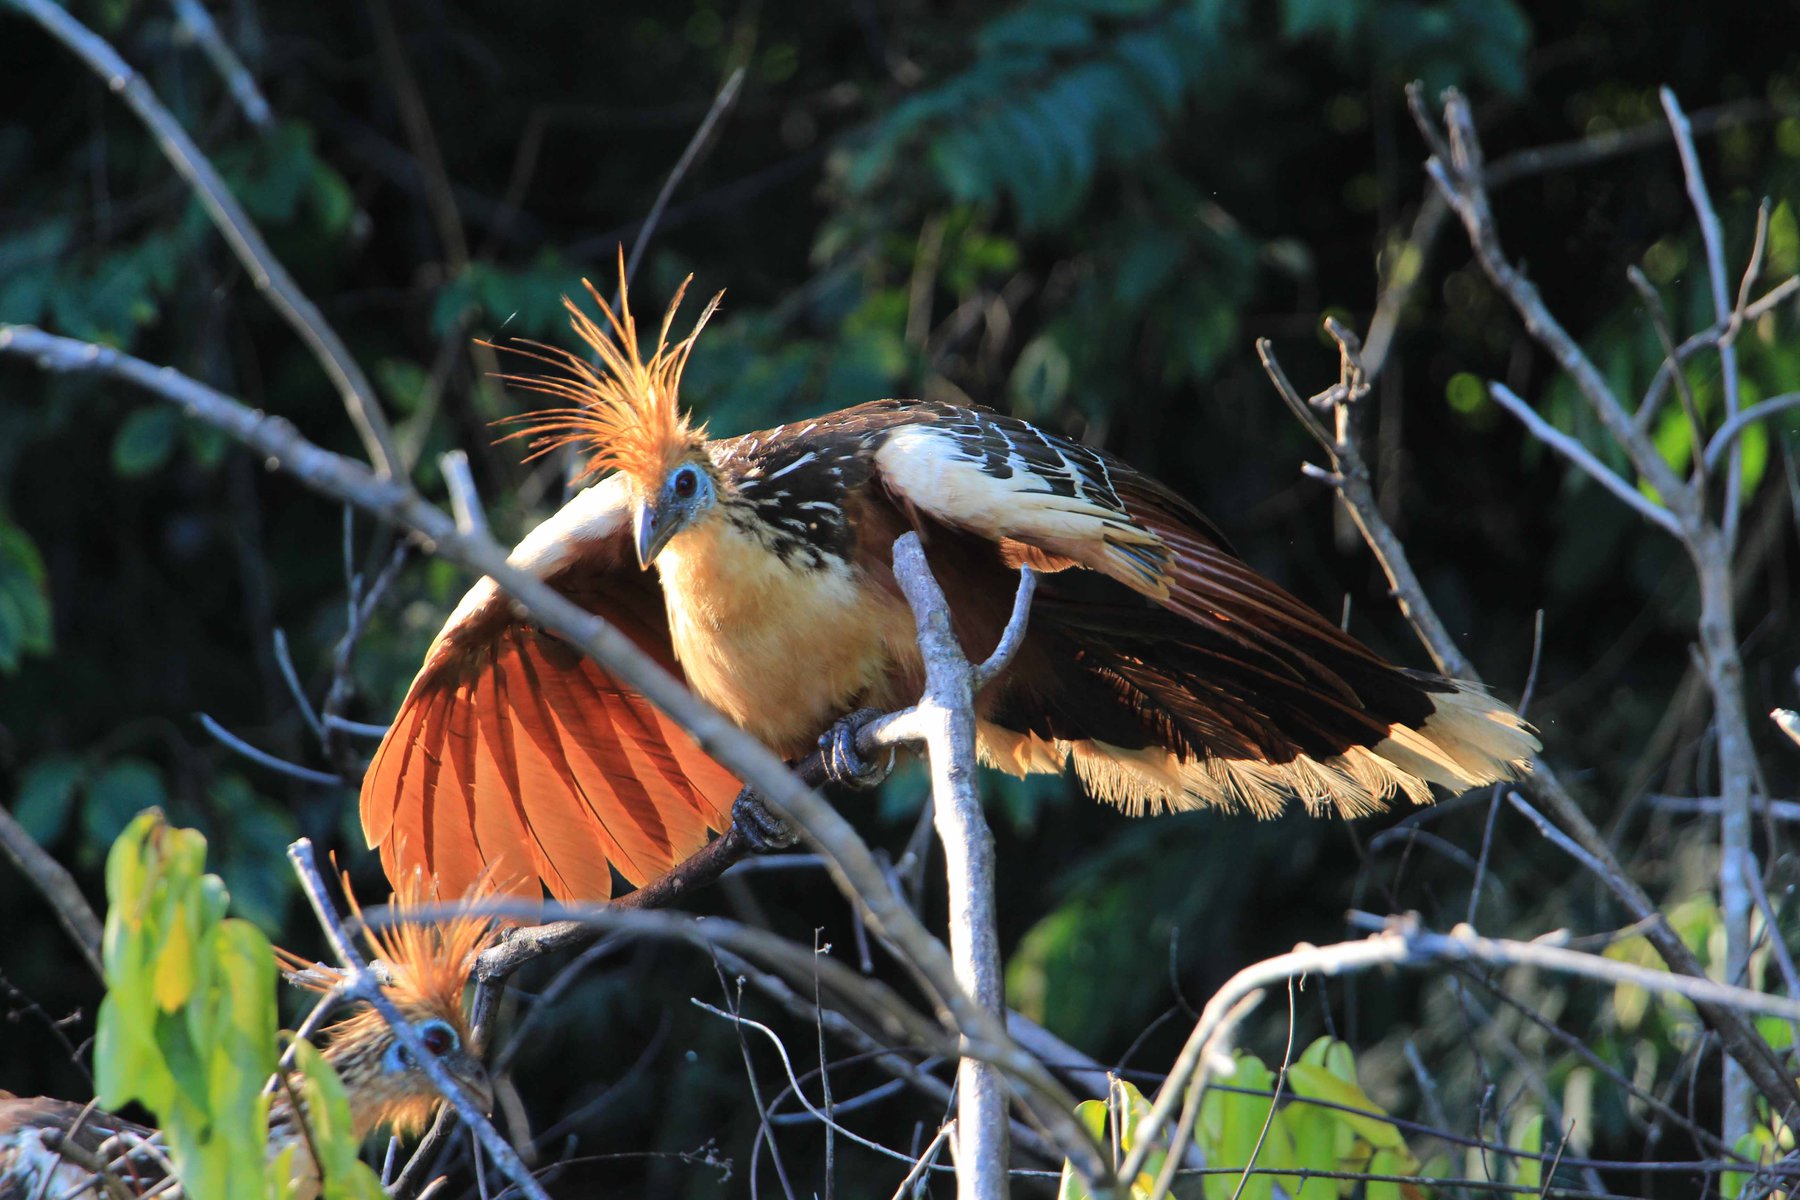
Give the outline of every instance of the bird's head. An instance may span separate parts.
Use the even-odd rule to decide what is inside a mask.
[[[465,907],[446,919],[407,920],[407,914],[435,901],[435,892],[419,872],[403,880],[390,905],[397,922],[382,928],[363,927],[373,966],[386,978],[382,989],[428,1055],[434,1057],[484,1111],[492,1110],[494,1088],[464,1009],[463,995],[478,955],[497,939],[493,923]],[[420,1132],[443,1098],[426,1071],[379,1012],[365,1006],[326,1028],[324,1056],[338,1072],[349,1100],[352,1122],[360,1137],[381,1126],[405,1135]],[[308,974],[298,977],[304,985],[327,990],[333,981]],[[471,895],[471,900],[488,895],[492,889],[481,885]],[[362,915],[352,896],[350,903],[358,918]]]
[[[329,1031],[325,1056],[338,1072],[349,1100],[352,1123],[359,1137],[381,1127],[405,1136],[420,1133],[443,1098],[425,1070],[400,1041],[394,1030],[374,1010],[364,1010],[342,1020]],[[455,1010],[428,1003],[395,1005],[429,1055],[435,1058],[484,1112],[493,1109],[493,1084],[473,1040],[459,1000]]]
[[[584,477],[613,469],[627,476],[634,498],[635,543],[641,567],[647,568],[670,539],[697,522],[716,505],[722,481],[707,451],[705,426],[692,424],[679,406],[679,383],[695,339],[717,308],[723,293],[713,296],[685,338],[671,344],[669,333],[691,277],[683,283],[663,318],[653,354],[645,361],[631,311],[621,250],[618,311],[587,279],[582,283],[604,317],[604,325],[590,317],[574,299],[564,297],[573,328],[598,359],[598,366],[577,354],[536,342],[513,347],[527,356],[559,368],[558,375],[509,375],[504,378],[525,388],[574,402],[574,406],[523,415],[524,426],[508,438],[530,438],[533,459],[564,445],[574,445],[588,453]]]

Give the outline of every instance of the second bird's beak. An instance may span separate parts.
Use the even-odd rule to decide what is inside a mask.
[[[643,504],[637,508],[634,518],[635,548],[641,569],[648,569],[660,551],[677,530],[680,515],[678,509],[672,508],[659,509],[654,502]]]
[[[452,1075],[484,1114],[492,1114],[496,1101],[492,1080],[484,1065],[472,1058],[467,1058],[462,1061],[445,1063]]]

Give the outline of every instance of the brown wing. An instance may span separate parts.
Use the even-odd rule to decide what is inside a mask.
[[[1012,567],[1024,562],[1054,572],[1040,586],[1026,650],[1010,680],[989,702],[983,748],[994,764],[1018,771],[1056,769],[1071,759],[1091,792],[1130,808],[1224,804],[1270,814],[1296,793],[1311,807],[1358,813],[1377,807],[1397,793],[1428,800],[1430,781],[1461,789],[1514,774],[1537,745],[1515,715],[1467,685],[1391,665],[1244,563],[1186,501],[1117,460],[996,413],[922,404],[885,432],[875,453],[879,482],[916,523],[989,542],[989,555]]]
[[[445,897],[463,894],[487,871],[499,890],[537,894],[539,883],[560,901],[609,898],[614,870],[635,886],[657,877],[705,845],[709,830],[724,830],[738,783],[668,718],[554,635],[518,620],[491,580],[474,587],[439,634],[364,779],[360,803],[364,832],[393,881],[420,865],[437,879]],[[631,547],[629,511],[622,483],[608,481],[587,490],[527,538],[512,556],[576,602],[610,621],[677,675],[658,577],[638,569]]]

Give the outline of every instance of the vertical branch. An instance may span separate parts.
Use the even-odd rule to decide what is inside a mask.
[[[925,690],[916,708],[885,726],[885,736],[900,736],[901,730],[926,743],[929,757],[936,829],[944,850],[948,879],[950,948],[956,980],[981,1009],[999,1018],[1005,1011],[994,892],[994,842],[982,813],[976,784],[977,761],[974,698],[979,687],[996,675],[1021,642],[1035,580],[1029,568],[1023,571],[1013,614],[994,656],[979,666],[968,663],[953,631],[946,599],[931,573],[917,535],[910,532],[894,543],[894,573],[915,615],[926,676]],[[958,1072],[958,1112],[954,1146],[960,1200],[997,1200],[1006,1194],[1007,1162],[1006,1094],[1000,1073],[992,1066],[964,1056]]]
[[[1757,766],[1742,689],[1742,667],[1735,634],[1732,559],[1740,507],[1741,441],[1730,448],[1722,499],[1722,516],[1717,523],[1705,516],[1703,501],[1683,535],[1699,580],[1701,599],[1699,635],[1717,722],[1721,798],[1720,899],[1726,937],[1726,981],[1740,984],[1748,974],[1753,897],[1745,872],[1754,869],[1751,804]],[[1739,410],[1738,368],[1732,323],[1734,307],[1725,270],[1722,232],[1697,155],[1689,123],[1673,92],[1665,86],[1659,94],[1680,154],[1687,191],[1700,228],[1716,322],[1725,329],[1717,339],[1727,420]],[[1724,1061],[1722,1138],[1731,1146],[1749,1131],[1755,1118],[1750,1080],[1734,1059]]]
[[[1726,936],[1726,978],[1735,983],[1747,975],[1753,896],[1744,872],[1753,869],[1751,802],[1757,769],[1743,692],[1743,669],[1735,634],[1732,571],[1739,473],[1735,448],[1727,469],[1722,518],[1711,516],[1701,472],[1692,485],[1677,477],[1640,424],[1629,417],[1590,358],[1548,310],[1538,292],[1503,253],[1481,174],[1482,154],[1467,102],[1454,91],[1445,94],[1444,135],[1418,105],[1416,114],[1435,152],[1426,169],[1464,224],[1478,261],[1533,335],[1575,383],[1599,421],[1629,457],[1640,478],[1656,489],[1662,503],[1639,508],[1680,541],[1695,567],[1700,596],[1698,640],[1716,715],[1721,796],[1720,901]],[[1664,88],[1661,99],[1679,151],[1688,192],[1705,245],[1716,323],[1705,337],[1719,352],[1729,415],[1737,411],[1737,360],[1732,342],[1749,283],[1742,284],[1735,309],[1726,275],[1721,230],[1694,148],[1691,127],[1672,93]],[[1800,1104],[1792,1076],[1773,1063],[1766,1044],[1735,1012],[1702,1008],[1703,1017],[1720,1033],[1729,1054],[1724,1067],[1724,1141],[1730,1145],[1750,1129],[1753,1115],[1752,1080],[1777,1109]],[[1569,451],[1501,387],[1489,392],[1526,422],[1531,431],[1623,497],[1623,482]],[[1685,973],[1698,972],[1691,956],[1660,918],[1647,932],[1670,966]],[[1558,813],[1593,857],[1611,867],[1610,853],[1591,843],[1590,830]],[[1670,379],[1679,376],[1683,343],[1667,362]],[[1651,410],[1657,384],[1638,411]],[[1634,910],[1642,890],[1630,886]]]
[[[1678,148],[1688,194],[1699,225],[1707,263],[1707,274],[1717,323],[1725,329],[1716,342],[1719,355],[1726,416],[1735,415],[1739,408],[1738,366],[1734,339],[1735,329],[1731,328],[1733,304],[1725,271],[1722,229],[1698,160],[1690,123],[1673,92],[1666,86],[1660,89],[1660,99]],[[1741,454],[1734,448],[1727,472],[1724,499],[1724,528],[1728,544],[1735,542],[1738,507],[1737,496],[1741,475]]]
[[[1708,520],[1685,538],[1698,577],[1701,603],[1698,630],[1704,666],[1715,709],[1721,806],[1719,879],[1721,912],[1726,934],[1726,981],[1736,984],[1746,980],[1750,953],[1750,928],[1754,899],[1744,870],[1754,869],[1752,799],[1757,767],[1742,687],[1743,668],[1736,641],[1730,541],[1727,532]],[[1740,1064],[1728,1055],[1724,1065],[1723,1139],[1730,1146],[1749,1131],[1754,1119],[1751,1085]],[[1735,472],[1728,472],[1728,486],[1733,486]]]

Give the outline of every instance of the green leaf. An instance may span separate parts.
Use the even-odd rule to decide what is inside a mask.
[[[1362,22],[1366,6],[1344,0],[1282,0],[1282,32],[1285,37],[1296,39],[1317,33],[1326,35],[1336,41],[1347,44]]]
[[[307,1114],[311,1143],[319,1153],[323,1189],[321,1200],[386,1200],[377,1175],[357,1156],[361,1144],[352,1124],[347,1095],[336,1073],[315,1047],[303,1040],[294,1043],[295,1085]]]
[[[120,476],[135,477],[153,472],[166,464],[175,449],[179,427],[179,417],[173,409],[165,406],[153,405],[136,409],[126,418],[115,436],[112,449],[113,468]]]
[[[1304,1103],[1290,1103],[1279,1112],[1278,1121],[1287,1132],[1294,1167],[1306,1170],[1326,1172],[1339,1170],[1339,1134],[1344,1127],[1336,1120],[1331,1110]],[[1328,1182],[1308,1180],[1306,1185],[1319,1196],[1330,1194],[1334,1186]]]
[[[33,761],[24,771],[14,803],[13,816],[40,845],[52,845],[62,836],[76,803],[77,790],[86,768],[79,760],[65,756],[50,755]]]
[[[23,531],[0,517],[0,670],[11,671],[17,669],[22,654],[46,654],[53,645],[53,626],[43,562],[30,538]]]
[[[1300,1063],[1323,1068],[1339,1078],[1354,1085],[1357,1081],[1354,1053],[1347,1044],[1327,1036],[1321,1036],[1309,1045],[1299,1058]]]
[[[1109,1125],[1110,1112],[1107,1103],[1097,1099],[1080,1102],[1075,1109],[1076,1118],[1102,1147],[1111,1146],[1111,1133]],[[1092,1200],[1092,1195],[1070,1163],[1065,1161],[1059,1181],[1057,1200]]]
[[[1271,1118],[1275,1076],[1257,1057],[1248,1054],[1237,1057],[1232,1073],[1215,1081],[1235,1090],[1209,1089],[1203,1100],[1195,1138],[1210,1165],[1241,1170],[1253,1166],[1263,1169],[1290,1167],[1294,1162],[1294,1151],[1287,1129]],[[1203,1190],[1207,1200],[1230,1200],[1234,1194],[1258,1200],[1270,1200],[1277,1177],[1254,1172],[1248,1175],[1212,1174],[1204,1177]],[[1283,1186],[1290,1188],[1298,1181],[1288,1180]]]
[[[1784,1153],[1773,1132],[1767,1125],[1758,1124],[1738,1139],[1733,1148],[1740,1157],[1759,1166],[1768,1164]],[[1721,1195],[1731,1197],[1741,1196],[1750,1177],[1749,1172],[1728,1170],[1721,1174]]]
[[[1514,1158],[1513,1182],[1523,1187],[1539,1188],[1543,1179],[1543,1165],[1538,1156],[1542,1154],[1544,1118],[1541,1112],[1529,1111],[1521,1114],[1514,1122],[1509,1141],[1512,1147],[1530,1157]]]
[[[1402,1136],[1393,1124],[1373,1115],[1384,1111],[1352,1080],[1346,1080],[1325,1066],[1302,1062],[1289,1066],[1288,1083],[1297,1095],[1343,1107],[1332,1111],[1337,1118],[1351,1127],[1360,1136],[1378,1149],[1394,1149],[1405,1145]],[[1355,1112],[1342,1111],[1344,1108],[1362,1110]]]
[[[1367,1169],[1369,1175],[1398,1175],[1413,1174],[1411,1156],[1403,1156],[1390,1150],[1381,1150],[1371,1156]],[[1372,1179],[1365,1185],[1364,1200],[1403,1200],[1407,1186],[1391,1180]]]
[[[1796,221],[1795,211],[1791,200],[1783,199],[1776,205],[1769,218],[1766,271],[1772,278],[1789,276],[1800,270],[1800,222]]]
[[[347,181],[339,173],[323,162],[317,162],[314,166],[310,183],[310,204],[324,231],[331,236],[339,236],[345,231],[354,213],[354,195]]]
[[[104,767],[91,777],[86,787],[82,815],[85,834],[92,843],[109,844],[144,810],[154,808],[166,803],[166,794],[159,771],[145,760],[123,756]]]
[[[196,831],[169,827],[154,810],[132,820],[112,847],[107,868],[109,902],[104,949],[107,987],[96,1043],[96,1081],[102,1102],[111,1107],[136,1100],[155,1112],[185,1194],[195,1200],[271,1196],[266,1102],[261,1087],[275,1066],[274,957],[265,937],[245,921],[225,918],[226,893],[216,877],[205,874],[206,842]]]

